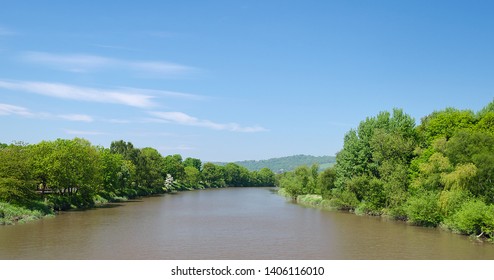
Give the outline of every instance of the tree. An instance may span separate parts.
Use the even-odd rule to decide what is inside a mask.
[[[494,113],[494,100],[492,101],[477,113],[477,115],[480,119],[486,117],[486,115],[490,113]]]
[[[52,142],[45,142],[40,144],[44,146],[36,151],[41,152],[48,152],[47,154],[39,155],[34,158],[38,161],[34,166],[45,166],[37,173],[43,180],[46,175],[46,184],[55,194],[51,197],[57,209],[62,210],[69,208],[73,205],[80,208],[85,208],[93,206],[93,198],[102,182],[99,154],[96,148],[92,146],[87,140],[77,138],[70,140],[58,139]]]
[[[445,155],[449,158],[455,167],[456,171],[448,177],[446,181],[450,182],[453,177],[459,179],[458,184],[462,184],[462,188],[466,188],[475,195],[486,199],[491,202],[494,202],[494,190],[492,187],[494,180],[494,135],[484,132],[478,132],[463,130],[454,135],[445,145],[444,151]]]
[[[450,219],[446,220],[446,224],[454,230],[467,235],[473,234],[479,237],[483,235],[490,237],[494,237],[494,205],[486,205],[482,200],[469,200],[462,205],[461,209],[454,214]]]
[[[182,159],[181,155],[175,154],[177,155],[169,155],[164,158],[164,166],[163,166],[165,175],[166,174],[170,174],[175,180],[180,180],[184,178],[185,176],[184,164],[182,163]]]
[[[228,186],[240,187],[245,186],[249,186],[250,184],[250,174],[247,168],[238,165],[234,163],[227,163],[223,168],[223,172],[225,183]]]
[[[430,226],[435,227],[441,222],[443,218],[440,213],[440,209],[438,204],[439,194],[438,192],[430,191],[424,191],[415,196],[411,197],[408,201],[406,207],[406,213],[410,222],[415,225]]]
[[[458,131],[466,128],[470,128],[474,126],[476,120],[475,115],[471,110],[463,110],[463,111],[452,108],[448,108],[442,111],[436,111],[422,119],[421,123],[417,129],[422,137],[422,145],[429,145],[435,139],[442,137],[445,137],[447,141]]]
[[[267,168],[262,168],[258,173],[257,171],[257,176],[258,180],[259,180],[257,185],[264,186],[274,186],[275,184],[275,175],[273,171],[271,169]]]
[[[193,189],[197,189],[200,188],[201,176],[201,174],[199,170],[192,166],[186,166],[184,169],[185,173],[185,177],[183,180],[184,184],[188,187]]]
[[[388,112],[381,112],[376,117],[368,118],[359,124],[357,130],[350,130],[345,136],[343,150],[337,154],[337,163],[335,167],[335,187],[339,189],[338,194],[354,193],[356,198],[363,203],[362,207],[373,212],[379,211],[383,208],[396,206],[405,202],[408,182],[407,168],[413,157],[413,153],[418,138],[414,119],[399,109],[394,109],[392,114]]]
[[[184,167],[186,167],[188,166],[196,168],[199,171],[201,171],[202,165],[202,163],[200,159],[193,158],[187,157],[183,162]]]
[[[99,194],[107,199],[112,200],[116,197],[132,197],[136,196],[136,192],[132,190],[133,178],[135,175],[135,168],[130,160],[125,160],[121,154],[112,153],[109,149],[102,149],[100,152],[101,165],[103,177],[103,189]]]
[[[321,194],[324,199],[328,199],[332,198],[332,190],[336,188],[335,184],[336,178],[336,170],[333,168],[329,168],[320,173],[318,178],[320,189]]]
[[[204,164],[202,172],[202,179],[206,187],[212,188],[213,187],[220,188],[225,186],[224,173],[223,175],[222,168],[212,163],[209,162]]]
[[[31,164],[31,147],[23,144],[14,144],[9,146],[5,146],[0,149],[0,201],[22,205],[28,204],[29,201],[36,199],[36,185],[33,179]]]
[[[142,186],[146,188],[149,193],[158,193],[162,192],[166,175],[170,174],[175,178],[174,174],[167,172],[166,167],[166,162],[158,151],[153,148],[147,147],[142,149],[141,148],[142,162],[142,167],[141,182]]]

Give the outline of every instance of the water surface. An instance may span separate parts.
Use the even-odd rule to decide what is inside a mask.
[[[56,217],[14,226],[0,226],[0,259],[298,259],[494,259],[494,245],[478,243],[466,237],[435,229],[409,226],[402,222],[388,221],[375,217],[357,216],[352,214],[307,208],[294,204],[271,192],[269,188],[229,188],[196,191],[146,198],[136,201],[128,202],[109,208],[61,213]]]

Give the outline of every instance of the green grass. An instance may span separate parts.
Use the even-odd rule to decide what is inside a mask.
[[[309,195],[301,195],[297,197],[297,203],[304,206],[322,209],[327,210],[336,210],[338,209],[332,206],[331,205],[329,200],[327,200],[323,199],[321,195],[307,194]]]
[[[0,202],[0,225],[9,225],[17,223],[22,223],[34,220],[38,220],[45,216],[45,214],[38,210],[31,210],[21,207],[9,204],[9,203]]]

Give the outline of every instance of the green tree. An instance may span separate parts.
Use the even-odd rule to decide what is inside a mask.
[[[41,161],[34,164],[36,166],[44,166],[41,170],[37,172],[39,178],[46,179],[46,185],[55,193],[52,197],[55,207],[59,210],[63,210],[69,208],[73,205],[80,208],[85,208],[93,206],[93,197],[97,192],[102,182],[100,161],[98,150],[90,144],[87,140],[76,138],[72,140],[57,139],[56,141],[40,143],[43,147],[37,150],[37,152],[49,152],[43,155],[34,157],[35,161]]]
[[[101,165],[103,178],[103,189],[99,194],[107,199],[112,200],[118,197],[134,197],[138,194],[133,188],[133,178],[135,175],[135,168],[133,164],[130,160],[125,160],[121,154],[112,153],[109,149],[102,149],[100,152]]]
[[[494,177],[494,135],[483,132],[476,132],[463,130],[454,135],[445,145],[444,153],[451,161],[455,167],[455,171],[450,175],[445,178],[445,182],[452,182],[453,179],[456,178],[457,185],[460,184],[462,188],[466,188],[475,195],[487,199],[490,203],[494,202],[494,191],[493,187]]]
[[[203,165],[202,175],[202,179],[205,186],[209,188],[214,188],[212,187],[218,188],[225,187],[225,184],[224,175],[222,171],[222,168],[212,163],[208,162]]]
[[[164,172],[165,174],[169,174],[176,180],[180,180],[184,178],[185,177],[185,173],[184,164],[183,164],[181,155],[176,154],[174,155],[169,155],[164,158]]]
[[[185,174],[185,178],[183,180],[184,183],[188,188],[197,189],[201,187],[200,185],[201,179],[201,174],[199,170],[193,166],[185,166],[184,170]]]
[[[477,113],[477,116],[480,118],[484,118],[487,114],[492,113],[494,113],[494,100],[492,101]]]
[[[166,178],[166,174],[169,174],[166,169],[166,162],[158,151],[153,148],[147,147],[142,149],[141,148],[142,163],[141,172],[142,170],[141,179],[141,183],[142,187],[146,188],[149,193],[158,193],[162,192]],[[173,176],[175,174],[170,174]]]
[[[360,210],[373,213],[380,212],[383,208],[397,207],[405,202],[408,183],[408,166],[413,158],[418,136],[415,127],[414,119],[399,109],[394,109],[392,113],[382,112],[375,117],[369,118],[359,124],[358,128],[347,133],[344,140],[343,150],[337,154],[337,163],[335,167],[336,174],[335,185],[339,190],[336,194],[345,194],[349,192],[354,193],[356,198],[362,203]]]
[[[450,219],[446,220],[446,224],[455,231],[468,235],[473,234],[480,236],[485,235],[489,237],[494,237],[494,205],[486,205],[482,200],[471,200],[464,203],[459,211],[456,212]]]
[[[199,172],[200,170],[201,172],[202,164],[201,160],[196,158],[192,158],[188,157],[183,162],[184,167],[186,167],[188,166],[196,168]]]
[[[29,201],[36,199],[36,185],[33,179],[31,164],[31,147],[24,144],[13,144],[11,145],[0,148],[0,201],[21,205],[25,205],[29,204]]]
[[[422,137],[423,145],[429,145],[435,139],[442,137],[444,137],[448,140],[458,131],[466,128],[470,128],[474,126],[476,120],[475,115],[471,110],[463,110],[463,111],[452,108],[448,108],[442,111],[436,111],[422,119],[421,123],[417,129],[419,133]]]
[[[333,168],[329,168],[320,173],[318,178],[320,189],[321,194],[324,199],[328,199],[332,198],[332,192],[336,187],[335,183],[336,179],[336,170]]]
[[[274,186],[275,184],[275,175],[273,171],[271,169],[267,168],[262,168],[258,173],[257,171],[258,184],[256,185],[263,186]]]
[[[415,225],[430,226],[434,227],[438,225],[443,219],[438,202],[439,198],[439,193],[435,191],[424,191],[414,196],[410,197],[407,202],[406,209],[406,213],[410,222]]]

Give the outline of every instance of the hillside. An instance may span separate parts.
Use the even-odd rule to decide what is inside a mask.
[[[335,164],[335,156],[321,156],[299,155],[295,155],[293,156],[275,158],[264,160],[250,160],[234,162],[234,163],[239,165],[245,167],[251,171],[259,170],[266,167],[270,169],[275,172],[281,172],[294,170],[296,167],[300,166],[305,165],[309,166],[315,163],[319,164],[321,169],[325,169]],[[220,165],[224,165],[227,163],[215,163]]]

